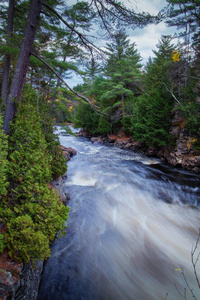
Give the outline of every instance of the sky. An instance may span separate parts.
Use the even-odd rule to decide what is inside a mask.
[[[156,25],[152,24],[141,29],[137,29],[133,30],[127,27],[127,33],[131,42],[136,42],[136,47],[142,58],[142,63],[144,66],[149,57],[153,57],[154,55],[152,50],[157,50],[156,46],[158,43],[162,35],[171,35],[175,34],[176,29],[172,27],[167,27],[164,22],[162,22]],[[141,12],[145,11],[155,15],[163,8],[168,4],[165,0],[122,0],[125,6],[132,8],[136,12]],[[81,77],[77,76],[73,76],[73,78],[67,80],[72,87],[79,83],[83,83]],[[67,2],[70,6],[74,4],[78,1],[74,0],[68,0]]]

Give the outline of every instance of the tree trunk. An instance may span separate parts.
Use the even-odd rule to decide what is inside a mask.
[[[8,95],[9,74],[10,72],[10,55],[8,54],[6,54],[4,59],[3,74],[2,82],[1,97],[2,98],[4,103],[6,104]],[[8,16],[7,27],[7,38],[6,36],[7,43],[9,46],[11,35],[12,37],[13,29],[14,9],[15,0],[9,0]]]
[[[42,5],[45,0],[31,0],[27,21],[25,29],[24,36],[21,46],[12,82],[10,92],[7,103],[6,110],[4,118],[4,129],[6,134],[9,134],[10,132],[9,122],[12,121],[15,115],[15,101],[20,102],[21,95],[23,88],[26,75],[30,56],[31,54],[33,43],[35,38],[36,30],[42,6]]]

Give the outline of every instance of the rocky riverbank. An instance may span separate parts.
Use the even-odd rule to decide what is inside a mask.
[[[173,166],[177,167],[181,167],[188,170],[198,174],[200,173],[200,151],[195,150],[193,146],[194,138],[190,137],[184,132],[184,128],[180,127],[179,122],[178,125],[173,127],[172,136],[176,139],[176,143],[173,147],[168,145],[162,147],[156,148],[151,147],[147,148],[143,142],[136,141],[131,137],[127,136],[123,131],[116,135],[112,135],[91,137],[86,131],[81,131],[76,135],[90,138],[92,143],[112,143],[116,147],[123,149],[127,149],[141,153],[146,155],[150,157],[154,157],[159,158],[164,162],[168,163]]]
[[[44,266],[44,261],[37,261],[32,267],[31,263],[26,263],[22,264],[9,258],[8,253],[4,251],[4,253],[0,255],[0,300],[36,300],[37,298],[39,287]],[[54,187],[58,191],[60,199],[66,206],[68,198],[69,200],[69,195],[65,192],[64,185],[64,179],[67,175],[51,181],[50,185]],[[62,151],[64,156],[67,162],[73,155],[75,155],[77,151],[70,147],[68,148],[61,146]]]

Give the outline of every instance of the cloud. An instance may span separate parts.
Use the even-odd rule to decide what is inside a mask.
[[[158,42],[162,35],[173,35],[175,32],[175,28],[169,28],[162,22],[156,25],[152,24],[141,29],[132,30],[129,28],[127,28],[127,33],[131,42],[136,42],[136,47],[142,58],[142,63],[145,64],[150,56],[153,57],[154,53],[151,51],[157,49],[156,46]],[[167,5],[166,0],[122,0],[123,4],[127,7],[133,9],[136,13],[143,12],[148,12],[151,14],[158,14],[159,11]],[[105,47],[106,42],[105,39],[96,39],[95,44],[102,48]],[[73,86],[79,83],[81,83],[82,79],[75,76],[69,81]],[[76,0],[68,0],[67,3],[71,5],[76,3]],[[96,26],[96,33],[98,32],[97,23]]]
[[[142,29],[137,29],[133,32],[129,32],[129,38],[131,42],[135,42],[136,43],[136,47],[138,51],[143,59],[143,63],[145,64],[145,63],[149,57],[150,56],[154,56],[153,51],[151,50],[155,50],[157,49],[156,45],[157,45],[162,35],[172,35],[175,33],[174,28],[168,28],[163,21],[160,24],[156,25],[152,24]]]

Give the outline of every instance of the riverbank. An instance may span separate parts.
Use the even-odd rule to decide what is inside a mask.
[[[110,143],[119,148],[123,149],[127,149],[138,152],[144,154],[149,157],[153,157],[161,159],[161,161],[169,164],[175,167],[180,167],[184,169],[194,172],[196,174],[200,174],[200,151],[195,150],[193,146],[193,139],[190,137],[184,134],[184,132],[180,132],[176,140],[176,143],[173,147],[169,145],[163,146],[158,148],[150,147],[146,147],[143,142],[135,141],[132,137],[128,136],[122,131],[116,135],[98,136],[92,136],[88,133],[82,130],[76,135],[89,138],[92,143]]]
[[[37,298],[40,282],[44,267],[44,261],[38,261],[33,265],[30,263],[20,263],[17,261],[12,259],[8,257],[8,252],[4,251],[0,256],[0,300],[22,300],[20,299],[29,300],[36,300]],[[64,175],[62,178],[61,176],[57,179],[51,181],[50,186],[55,188],[58,192],[60,200],[66,205],[70,195],[66,193],[64,187],[64,178],[68,175]],[[72,156],[76,155],[76,150],[70,147],[59,146],[60,147],[67,162]]]

